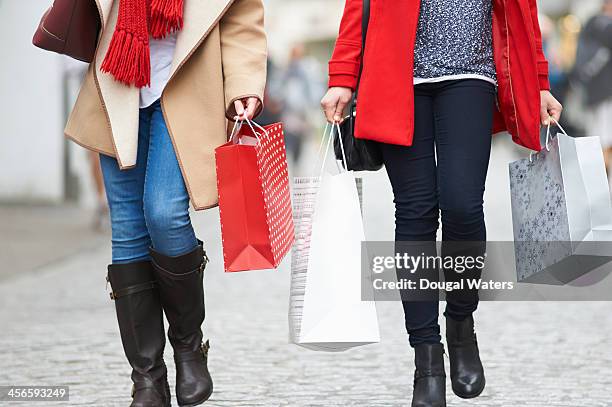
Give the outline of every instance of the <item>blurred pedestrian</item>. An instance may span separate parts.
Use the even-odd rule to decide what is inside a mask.
[[[393,188],[396,211],[396,241],[413,243],[419,248],[418,255],[435,255],[440,211],[442,219],[443,257],[448,243],[454,241],[476,242],[482,256],[487,238],[483,210],[483,197],[490,154],[492,133],[508,130],[515,142],[534,150],[540,150],[540,125],[548,125],[552,117],[559,121],[562,108],[549,91],[548,64],[543,53],[536,0],[495,2],[488,0],[395,0],[392,7],[373,7],[363,60],[361,56],[363,0],[347,0],[338,38],[329,67],[329,91],[321,102],[328,122],[339,122],[354,91],[363,67],[357,104],[356,137],[380,142],[385,166]],[[412,406],[446,406],[444,361],[438,320],[439,304],[436,298],[429,301],[404,301],[405,325],[415,352],[415,373]],[[461,398],[472,398],[480,395],[486,384],[475,333],[473,314],[478,304],[478,291],[447,292],[446,331],[452,389]],[[446,280],[455,281],[460,271],[444,268]],[[469,272],[477,278],[481,272],[472,267]]]
[[[291,50],[288,64],[283,73],[279,74],[278,89],[278,98],[282,103],[282,119],[284,127],[286,146],[294,163],[299,163],[305,139],[310,130],[309,113],[312,107],[321,94],[312,67],[311,61],[306,58],[304,44],[296,44]]]
[[[587,134],[591,136],[599,136],[604,150],[604,157],[609,173],[612,162],[612,0],[605,0],[600,12],[589,20],[581,34],[577,54],[576,68],[574,73],[575,77],[584,89],[585,103],[589,117],[587,121]]]
[[[103,178],[100,165],[100,158],[98,153],[92,151],[88,151],[88,156],[90,167],[90,173],[94,183],[95,193],[96,207],[93,222],[93,229],[97,231],[101,230],[108,216],[108,204],[107,206],[105,191]]]
[[[560,103],[563,103],[564,97],[568,90],[569,81],[566,68],[562,56],[562,51],[558,42],[556,42],[558,33],[556,25],[548,16],[540,14],[539,19],[543,43],[543,50],[546,57],[549,62],[549,80],[551,91]]]
[[[276,84],[280,81],[279,77],[280,73],[278,68],[271,58],[268,58],[267,65],[267,77],[266,86],[264,92],[264,107],[257,120],[263,125],[267,125],[279,122],[282,120],[282,102],[277,90],[280,87]]]
[[[226,119],[237,120],[254,117],[261,110],[266,68],[266,41],[263,25],[263,0],[222,0],[214,3],[176,0],[99,0],[103,28],[94,64],[90,67],[65,130],[67,136],[86,148],[99,153],[110,211],[112,234],[112,259],[107,278],[110,283],[125,354],[132,367],[132,407],[165,407],[171,405],[166,365],[163,359],[165,340],[162,309],[169,323],[168,337],[173,349],[176,368],[176,395],[179,406],[198,406],[210,397],[213,387],[207,365],[209,346],[203,339],[201,327],[205,316],[203,276],[208,259],[202,242],[197,239],[189,216],[189,200],[198,211],[217,205],[214,149],[226,142]]]

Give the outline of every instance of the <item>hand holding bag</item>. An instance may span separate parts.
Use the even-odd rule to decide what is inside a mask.
[[[90,63],[94,58],[99,33],[101,26],[100,17],[96,2],[92,0],[56,0],[43,16],[32,40],[33,45],[43,49],[65,55],[84,62]]]
[[[359,139],[355,138],[355,127],[359,84],[363,67],[363,59],[369,22],[370,12],[370,0],[363,0],[362,37],[362,43],[361,66],[358,81],[349,109],[349,114],[340,125],[340,132],[335,132],[334,141],[334,152],[337,160],[342,162],[346,169],[353,171],[376,171],[382,168],[383,164],[382,153],[377,142],[371,140]],[[343,158],[342,145],[344,148],[344,160]]]

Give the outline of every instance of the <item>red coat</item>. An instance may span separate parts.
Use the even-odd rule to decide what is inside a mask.
[[[371,0],[371,10],[362,77],[358,99],[358,118],[356,124],[356,137],[401,145],[411,145],[414,131],[414,107],[413,74],[414,49],[420,6],[420,0]],[[543,53],[541,34],[538,22],[536,0],[493,0],[493,43],[498,85],[498,99],[496,103],[493,134],[507,129],[516,143],[535,150],[541,150],[539,137],[540,121],[540,90],[549,90],[548,63]],[[355,88],[360,65],[361,39],[362,0],[347,0],[334,53],[329,63],[330,87],[337,86]],[[404,107],[402,114],[397,114],[398,107]]]

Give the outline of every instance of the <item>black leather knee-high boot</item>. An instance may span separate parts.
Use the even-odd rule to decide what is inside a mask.
[[[415,346],[415,364],[416,368],[415,372],[412,407],[446,407],[446,400],[445,375],[443,355],[444,355],[444,349],[442,344],[433,344],[425,343]]]
[[[209,343],[202,343],[203,336],[201,328],[205,315],[203,280],[203,275],[208,259],[200,241],[198,247],[191,252],[184,255],[174,257],[166,256],[151,249],[152,262],[154,267],[164,310],[169,323],[168,336],[174,351],[174,357],[176,365],[176,392],[177,400],[180,406],[195,406],[203,403],[211,396],[213,389],[213,383],[207,366]]]
[[[150,261],[136,262],[138,263],[109,265],[108,270],[107,280],[112,286],[111,298],[114,300],[123,347],[128,360],[133,369],[131,376],[133,382],[132,399],[131,407],[165,407],[170,406],[170,394],[167,379],[167,372],[163,357],[165,342],[162,308],[152,267]]]
[[[479,396],[485,388],[485,379],[483,366],[480,359],[476,335],[474,329],[474,320],[472,314],[461,321],[457,321],[451,317],[446,316],[446,331],[447,345],[449,350],[450,370],[453,393],[462,398],[473,398]]]

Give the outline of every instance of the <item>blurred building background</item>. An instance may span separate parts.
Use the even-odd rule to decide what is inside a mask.
[[[80,77],[85,67],[66,58],[39,50],[31,46],[31,37],[41,15],[52,0],[0,0],[0,32],[5,62],[0,75],[0,117],[3,124],[2,143],[0,150],[0,202],[61,203],[68,201],[87,207],[95,207],[96,199],[89,163],[86,152],[63,139],[62,130],[65,119],[78,89]],[[304,112],[311,127],[301,127],[310,134],[321,122],[316,110],[324,88],[326,63],[332,49],[345,0],[265,0],[267,8],[267,27],[269,34],[271,65],[271,98],[285,99],[293,97],[273,89],[286,90],[282,85],[292,50],[301,47],[299,59],[305,60],[293,75],[294,82],[311,82],[308,112]],[[599,8],[601,0],[539,0],[541,13],[549,18],[543,19],[549,41],[547,51],[557,67],[562,71],[570,69],[574,59],[576,39],[582,23]],[[565,110],[579,129],[581,112],[577,107]],[[276,106],[276,118],[282,118],[298,107]],[[303,84],[298,83],[290,92],[299,93]]]

